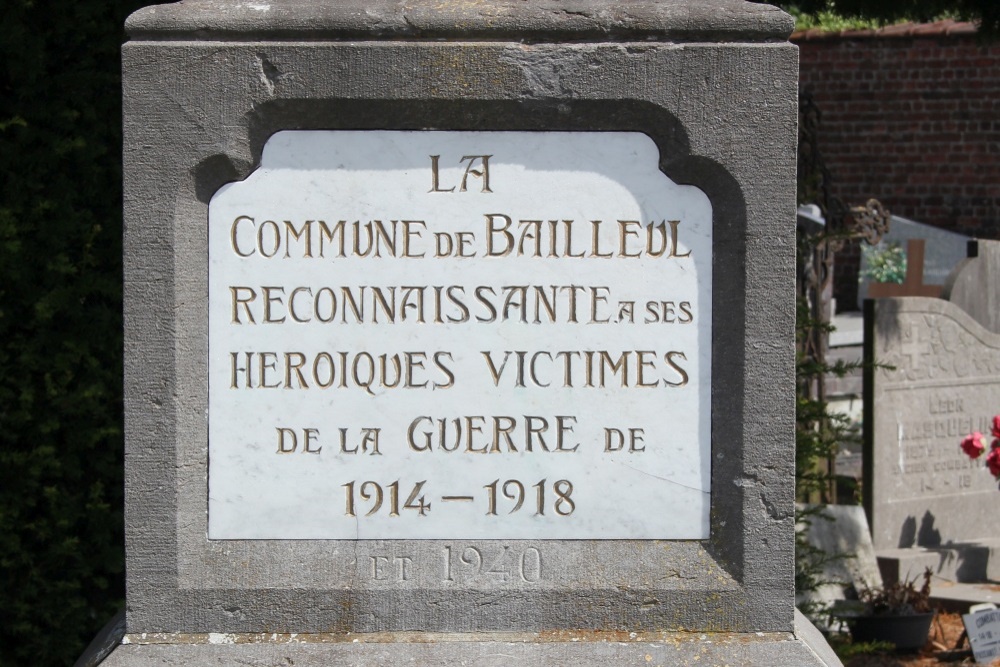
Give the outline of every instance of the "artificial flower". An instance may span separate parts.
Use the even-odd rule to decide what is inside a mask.
[[[986,459],[986,464],[991,474],[996,478],[1000,478],[1000,447],[991,450]]]
[[[972,459],[977,459],[986,449],[986,438],[978,431],[966,436],[962,441],[961,446],[962,450]]]

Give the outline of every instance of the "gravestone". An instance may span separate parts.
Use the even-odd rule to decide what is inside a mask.
[[[941,576],[958,581],[980,581],[985,579],[992,549],[989,510],[997,498],[997,484],[984,465],[984,457],[971,461],[958,446],[964,436],[976,430],[989,435],[992,416],[1000,412],[1000,335],[985,328],[964,309],[945,299],[909,297],[866,301],[865,358],[880,365],[865,371],[865,501],[876,549],[884,565],[883,575],[890,579],[912,577],[928,566]],[[969,261],[958,266],[948,281],[953,295],[961,293],[972,311],[988,314],[999,307],[996,288],[988,284],[974,285],[967,276],[982,277],[981,266]]]
[[[866,516],[863,508],[855,505],[826,505],[808,516],[808,524],[804,528],[804,536],[807,543],[821,552],[821,569],[819,576],[821,582],[815,590],[798,592],[799,606],[804,608],[807,603],[828,608],[848,599],[848,589],[853,588],[855,593],[863,590],[880,588],[883,584],[871,538]]]
[[[793,570],[795,50],[786,40],[793,22],[773,7],[736,1],[411,3],[294,1],[228,4],[197,0],[148,8],[130,16],[124,49],[126,230],[126,500],[128,611],[125,639],[106,664],[573,664],[836,664],[794,612]]]

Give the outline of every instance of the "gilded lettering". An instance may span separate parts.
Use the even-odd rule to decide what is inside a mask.
[[[678,374],[681,380],[674,382],[664,379],[665,384],[675,387],[685,386],[689,380],[687,372],[674,361],[675,356],[685,360],[687,359],[686,355],[682,352],[676,351],[671,351],[664,354],[664,359],[669,366]]]
[[[618,220],[620,230],[619,237],[619,257],[628,258],[637,258],[641,256],[641,249],[633,253],[629,253],[627,249],[629,238],[632,237],[639,238],[639,232],[630,230],[630,227],[642,228],[642,224],[638,221],[626,220]]]
[[[596,220],[591,221],[592,229],[592,244],[590,257],[599,258],[609,258],[613,257],[613,252],[601,253],[600,250],[600,227],[603,221]]]
[[[253,218],[246,216],[239,216],[234,221],[231,227],[230,237],[233,250],[236,255],[240,257],[250,257],[255,253],[256,249],[252,248],[247,252],[241,251],[238,242],[238,227],[241,222],[248,222],[253,226],[255,226],[255,221]]]
[[[430,155],[431,165],[432,186],[429,192],[454,192],[456,186],[446,189],[440,189],[439,165],[440,155]]]
[[[290,249],[292,245],[291,240],[293,238],[297,241],[302,241],[304,237],[305,247],[303,257],[308,258],[312,258],[311,233],[311,227],[314,221],[310,220],[305,221],[300,229],[296,230],[292,221],[284,220],[285,232],[285,251],[284,258],[290,258]]]
[[[298,388],[309,388],[301,370],[306,363],[306,355],[299,352],[287,352],[285,355],[285,380],[284,384],[285,388],[292,388],[292,374],[294,373],[298,383]]]
[[[512,224],[512,219],[506,215],[500,214],[485,214],[487,221],[486,239],[487,243],[486,256],[491,257],[501,257],[509,255],[515,243],[513,235],[508,231]],[[497,250],[495,244],[498,242],[494,239],[498,233],[504,244],[502,250]],[[502,219],[503,223],[500,227],[496,226],[496,219]]]
[[[285,321],[284,314],[279,318],[272,317],[272,304],[278,304],[283,305],[284,288],[275,286],[261,286],[264,308],[263,322],[268,323],[281,323]]]
[[[489,159],[493,155],[471,155],[461,157],[461,162],[468,161],[461,183],[460,192],[467,192],[467,180],[470,175],[481,180],[482,182],[481,192],[488,193],[492,192],[489,186]],[[477,161],[481,166],[478,170],[473,168]]]
[[[411,228],[418,226],[426,229],[427,225],[423,220],[402,220],[403,230],[403,256],[409,258],[423,258],[425,255],[424,251],[416,254],[411,251],[414,237],[418,239],[421,238],[421,229]]]
[[[232,324],[242,324],[239,314],[239,307],[242,306],[249,324],[256,324],[252,311],[249,306],[256,298],[257,294],[252,288],[243,286],[231,286],[230,289],[232,297]]]
[[[257,236],[257,250],[262,257],[271,258],[277,255],[280,250],[281,244],[280,228],[273,220],[266,220],[258,227]],[[265,250],[264,235],[265,237],[265,229],[271,230],[271,237],[272,241],[270,251]]]

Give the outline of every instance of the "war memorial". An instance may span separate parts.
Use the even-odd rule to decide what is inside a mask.
[[[124,49],[127,625],[125,637],[105,665],[656,664],[839,665],[794,606],[794,327],[797,50],[787,42],[793,20],[774,7],[737,0],[431,2],[259,0],[235,3],[189,0],[142,9],[129,18]]]

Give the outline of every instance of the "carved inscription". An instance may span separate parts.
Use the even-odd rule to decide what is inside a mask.
[[[982,481],[980,472],[984,465],[983,459],[973,460],[963,454],[956,444],[966,435],[974,431],[989,432],[991,419],[987,414],[966,414],[967,399],[955,391],[930,389],[923,392],[927,408],[923,418],[897,421],[899,462],[892,471],[893,475],[902,478],[908,490],[906,495],[916,497],[958,493],[973,487],[974,481]]]
[[[362,574],[374,582],[401,583],[418,580],[423,573],[447,583],[472,583],[498,586],[509,583],[539,583],[546,575],[542,550],[534,546],[514,546],[498,543],[489,546],[453,544],[444,546],[437,556],[420,559],[413,555],[401,555],[394,553],[379,553],[361,557],[358,564],[362,566]]]
[[[542,552],[536,547],[517,549],[505,545],[486,548],[473,546],[459,547],[446,546],[443,551],[444,563],[444,581],[451,582],[482,581],[496,583],[505,583],[511,581],[518,581],[526,583],[537,583],[543,579],[543,561]]]
[[[244,181],[223,186],[209,207],[209,536],[213,539],[486,539],[575,538],[702,539],[708,537],[711,369],[712,217],[709,201],[697,187],[676,185],[658,169],[659,152],[648,136],[630,133],[374,132],[281,132],[269,139],[259,168]],[[543,564],[539,550],[486,552],[473,546],[447,548],[444,577],[541,579]],[[415,565],[400,556],[370,556],[372,580],[406,581]]]
[[[413,572],[413,556],[373,555],[369,557],[371,580],[376,581],[382,581],[405,582],[411,579]]]

